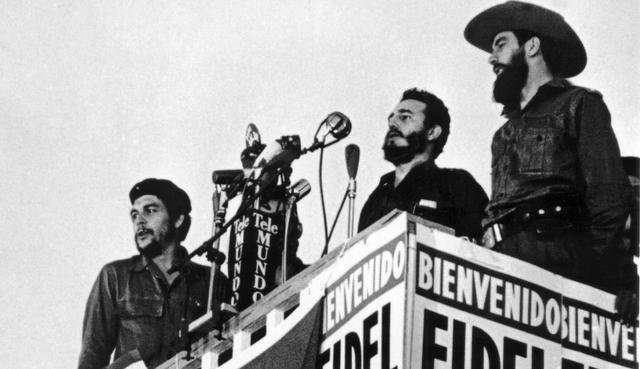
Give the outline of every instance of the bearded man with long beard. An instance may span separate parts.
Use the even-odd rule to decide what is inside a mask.
[[[123,368],[141,359],[147,367],[156,367],[187,347],[187,324],[206,313],[208,298],[210,268],[186,260],[188,252],[180,243],[187,235],[191,221],[190,215],[191,203],[187,193],[169,180],[150,178],[135,184],[128,195],[132,205],[130,212],[135,242],[139,255],[109,263],[103,267],[92,289],[86,307],[83,326],[82,345],[78,367],[82,369],[105,368]],[[225,292],[221,289],[217,291],[217,301],[226,301]],[[168,273],[173,265],[182,265],[186,261],[179,271]],[[114,362],[109,365],[109,360],[115,348]]]
[[[497,77],[494,86],[494,100],[504,106],[503,114],[509,120],[495,133],[492,144],[492,195],[489,203],[483,242],[485,246],[526,261],[561,275],[617,294],[616,308],[621,319],[630,323],[637,315],[637,274],[634,264],[629,260],[622,237],[631,202],[629,181],[624,172],[617,141],[611,125],[609,112],[599,92],[572,85],[565,79],[578,75],[586,67],[587,55],[581,40],[560,14],[539,6],[517,1],[509,1],[485,10],[470,21],[463,33],[468,42],[490,54],[489,61]]]
[[[438,97],[424,90],[411,89],[404,92],[400,101],[388,117],[388,130],[383,143],[384,158],[395,166],[395,170],[382,176],[379,184],[370,196],[362,208],[359,221],[359,231],[363,230],[394,209],[406,211],[453,229],[457,236],[479,240],[481,236],[481,222],[488,199],[486,193],[469,173],[460,169],[448,169],[440,168],[435,164],[435,160],[443,150],[449,134],[450,126],[450,118],[448,110]]]

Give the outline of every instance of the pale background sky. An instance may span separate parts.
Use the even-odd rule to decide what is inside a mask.
[[[319,1],[297,0],[273,1],[21,1],[7,0],[0,2],[0,189],[1,219],[0,353],[7,368],[70,368],[76,366],[85,300],[102,264],[134,254],[127,193],[134,183],[146,177],[169,178],[188,192],[193,203],[193,225],[185,244],[191,251],[211,234],[211,171],[239,167],[246,125],[254,121],[267,143],[284,134],[300,134],[303,146],[310,146],[315,129],[328,113],[339,109],[353,121],[352,135],[325,152],[325,194],[331,222],[348,181],[343,155],[346,144],[355,143],[361,147],[357,213],[383,173],[393,168],[382,160],[381,144],[386,128],[386,117],[405,89],[416,86],[430,90],[442,98],[452,113],[451,136],[438,165],[468,169],[489,192],[490,142],[494,131],[503,123],[499,106],[491,102],[491,88],[494,77],[487,62],[488,55],[468,44],[461,35],[466,24],[475,15],[498,1]],[[600,90],[611,111],[622,154],[640,156],[639,65],[637,23],[640,18],[640,3],[634,0],[548,1],[535,1],[562,13],[583,40],[589,57],[587,68],[572,82]],[[317,173],[317,151],[294,162],[292,180],[307,178],[313,186],[312,193],[298,205],[305,229],[300,254],[306,262],[318,260],[322,246],[322,228]],[[345,239],[347,213],[343,214],[333,240],[333,246]]]

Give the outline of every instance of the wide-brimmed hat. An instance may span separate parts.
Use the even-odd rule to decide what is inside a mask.
[[[562,77],[568,78],[579,74],[586,67],[587,57],[585,48],[577,35],[560,14],[540,6],[518,1],[509,1],[492,7],[480,13],[469,22],[464,31],[464,38],[473,45],[491,54],[493,39],[496,34],[504,31],[525,30],[551,39],[555,42],[559,56],[556,72]]]

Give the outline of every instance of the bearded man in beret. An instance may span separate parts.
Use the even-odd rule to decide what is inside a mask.
[[[494,134],[492,145],[492,197],[487,207],[488,217],[485,221],[484,245],[500,252],[516,257],[572,279],[618,294],[616,308],[622,319],[628,322],[637,317],[637,287],[633,285],[634,265],[628,263],[622,237],[631,202],[629,182],[624,172],[617,141],[611,126],[610,115],[601,93],[573,85],[565,79],[578,75],[586,67],[587,55],[581,40],[560,14],[539,6],[519,1],[509,1],[485,10],[470,21],[463,34],[468,42],[490,54],[489,61],[496,76],[493,93],[495,101],[504,106],[503,114],[508,121]]]
[[[186,347],[187,329],[189,323],[205,314],[207,306],[210,268],[187,261],[179,272],[167,273],[172,266],[182,264],[188,257],[187,250],[179,243],[185,239],[191,223],[190,213],[191,205],[188,194],[169,180],[150,178],[137,183],[130,191],[129,196],[132,206],[130,212],[136,246],[139,254],[129,258],[112,262],[103,267],[92,289],[86,306],[79,363],[79,369],[108,368],[125,368],[131,363],[142,360],[149,367],[156,367]],[[110,357],[115,348],[114,362],[109,366]]]

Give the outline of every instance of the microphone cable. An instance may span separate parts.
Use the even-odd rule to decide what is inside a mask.
[[[329,241],[329,237],[327,220],[326,209],[323,190],[323,159],[324,147],[321,147],[319,157],[319,189],[323,219],[325,240],[325,246],[323,250],[322,256],[326,255],[327,246]]]
[[[348,196],[349,192],[349,188],[347,186],[347,190],[346,190],[334,220],[327,239],[325,243],[321,257],[325,256],[327,254],[328,250],[329,242],[331,238],[343,207]]]

